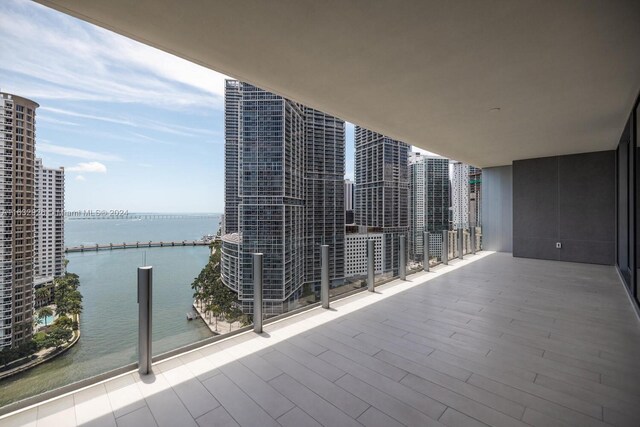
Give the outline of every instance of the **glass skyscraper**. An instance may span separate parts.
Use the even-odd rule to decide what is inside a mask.
[[[442,245],[442,230],[449,230],[449,206],[450,202],[449,185],[449,160],[445,158],[421,155],[414,152],[410,162],[410,201],[409,205],[410,213],[409,256],[416,261],[422,261],[423,255],[423,231],[433,233],[430,237],[430,255],[440,257]]]
[[[344,204],[343,197],[345,126],[343,121],[245,83],[228,80],[225,90],[225,219],[222,249],[222,281],[237,293],[245,313],[252,312],[253,290],[252,253],[263,253],[263,294],[265,314],[277,314],[295,307],[295,300],[305,291],[314,291],[320,280],[319,244],[330,244],[330,278],[335,285],[344,279]]]
[[[399,235],[407,236],[409,229],[409,173],[408,162],[410,145],[369,130],[355,126],[355,220],[357,225],[366,227],[370,231],[382,232],[384,236],[384,272],[392,272],[397,275],[399,263]]]

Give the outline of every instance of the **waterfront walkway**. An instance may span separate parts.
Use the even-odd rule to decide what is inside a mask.
[[[140,377],[135,371],[20,411],[0,420],[1,425],[73,426],[78,425],[109,426],[321,426],[566,426],[636,426],[640,415],[640,374],[636,368],[640,355],[640,327],[614,267],[514,258],[509,254],[484,253],[421,273],[377,287],[375,293],[362,292],[335,302],[330,310],[316,308],[267,325],[260,336],[248,331],[154,365],[154,374]]]
[[[216,320],[212,315],[210,319],[204,312],[201,308],[197,301],[194,301],[193,306],[198,315],[204,322],[213,334],[218,335],[228,333],[234,331],[243,327],[241,322],[236,322],[230,323],[225,320],[221,319]]]

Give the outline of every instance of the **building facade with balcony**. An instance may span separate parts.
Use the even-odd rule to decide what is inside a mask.
[[[0,106],[1,132],[3,149],[0,155],[0,177],[2,186],[0,228],[0,287],[2,294],[0,329],[0,348],[20,345],[31,340],[33,325],[34,236],[34,210],[35,206],[34,187],[35,141],[36,135],[35,118],[37,103],[28,99],[5,93],[0,93]]]
[[[368,261],[367,245],[369,240],[374,240],[374,270],[375,274],[383,274],[384,256],[383,246],[384,236],[382,233],[374,233],[358,232],[356,233],[347,233],[345,237],[346,254],[345,259],[345,273],[346,277],[359,276],[363,276],[367,275],[368,268],[367,259]]]
[[[431,256],[440,256],[442,247],[442,231],[449,229],[449,205],[450,201],[449,186],[449,160],[441,157],[422,155],[414,152],[410,159],[410,189],[409,212],[410,221],[409,244],[409,255],[413,260],[420,261],[423,256],[423,231],[432,233],[429,240],[430,252]]]
[[[451,220],[453,229],[464,228],[471,226],[480,226],[482,223],[482,201],[481,197],[482,179],[482,169],[457,161],[452,162],[451,187],[451,197],[452,215]]]
[[[227,80],[225,88],[225,219],[222,250],[222,277],[225,284],[238,293],[244,313],[251,313],[253,296],[252,253],[264,253],[263,289],[266,314],[277,314],[295,307],[295,301],[303,291],[303,286],[314,291],[320,284],[320,244],[330,244],[330,281],[334,286],[344,282],[344,165],[345,126],[344,121],[242,82]]]
[[[65,181],[64,168],[50,168],[43,166],[41,159],[35,158],[35,204],[36,208],[35,223],[35,241],[34,276],[38,278],[63,276],[65,270],[64,263],[64,217]]]
[[[345,207],[345,222],[347,225],[354,224],[355,219],[354,212],[354,194],[355,196],[354,187],[354,182],[349,179],[345,179],[344,183]]]
[[[410,149],[410,145],[356,125],[355,130],[355,221],[358,226],[381,228],[384,238],[384,272],[392,272],[397,273],[399,264],[399,243],[401,234],[405,236],[409,233],[409,172],[408,161]]]

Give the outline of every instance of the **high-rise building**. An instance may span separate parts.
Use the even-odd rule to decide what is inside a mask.
[[[349,179],[345,179],[344,182],[345,191],[344,189],[345,201],[345,210],[349,211],[350,209],[352,212],[354,205],[354,182]]]
[[[368,255],[367,250],[368,240],[374,240],[374,270],[375,274],[379,274],[383,273],[384,258],[383,243],[384,237],[382,233],[347,233],[345,237],[346,252],[345,261],[345,274],[347,277],[358,276],[363,276],[367,275],[368,269]]]
[[[453,161],[452,165],[451,186],[452,224],[453,229],[466,228],[469,226],[469,165],[457,161]]]
[[[225,139],[225,203],[223,228],[223,234],[233,233],[238,231],[238,212],[239,202],[238,193],[239,189],[238,162],[239,112],[241,97],[241,83],[235,80],[225,80],[225,87],[224,109]]]
[[[354,185],[353,181],[349,179],[345,179],[344,183],[345,209],[345,224],[354,224],[355,220],[354,211]]]
[[[384,237],[384,272],[390,272],[397,273],[399,265],[399,235],[408,235],[409,227],[409,180],[408,161],[410,146],[403,142],[395,140],[375,132],[356,126],[355,131],[355,217],[357,225],[366,227],[371,231],[382,232]]]
[[[295,306],[295,299],[304,293],[315,290],[320,281],[320,244],[330,244],[330,280],[335,286],[344,280],[344,161],[345,125],[343,121],[243,82],[227,81],[225,100],[225,227],[222,242],[222,256],[221,269],[223,282],[237,293],[246,314],[252,312],[253,290],[252,253],[263,253],[263,297],[265,314],[277,314]]]
[[[452,225],[454,229],[461,228],[467,228],[471,225],[481,225],[480,197],[481,181],[481,169],[456,161],[452,163],[452,174],[451,178],[452,188],[451,196],[452,200]]]
[[[50,168],[43,166],[41,159],[35,158],[35,205],[36,209],[35,222],[35,240],[34,275],[36,279],[62,276],[65,270],[64,263],[64,189],[65,182],[64,168]]]
[[[442,231],[449,229],[449,160],[441,157],[423,155],[414,152],[410,158],[410,194],[409,209],[410,215],[409,256],[416,261],[421,261],[423,256],[423,231],[434,233],[430,236],[430,254],[437,256],[441,255],[442,241]]]
[[[308,107],[303,107],[304,125],[305,162],[303,172],[305,187],[304,193],[306,254],[305,259],[305,282],[310,288],[319,293],[320,289],[321,271],[320,247],[325,244],[330,246],[329,257],[329,275],[331,287],[339,286],[344,282],[345,272],[345,198],[344,194],[345,152],[345,121]]]
[[[3,188],[0,198],[0,289],[2,293],[0,317],[0,348],[19,345],[27,342],[31,339],[33,326],[34,210],[34,174],[36,129],[35,128],[35,112],[38,104],[28,99],[5,93],[0,93],[0,140],[4,148],[0,153],[0,178]]]
[[[481,226],[482,222],[482,212],[481,208],[482,204],[482,194],[481,190],[482,186],[482,170],[476,167],[470,166],[469,171],[469,192],[470,216],[471,226]]]

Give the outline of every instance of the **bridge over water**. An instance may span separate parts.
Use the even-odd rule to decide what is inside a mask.
[[[165,214],[143,213],[122,213],[119,211],[80,211],[78,212],[67,212],[64,219],[71,220],[93,220],[97,219],[108,220],[127,220],[150,219],[220,219],[221,214]]]
[[[65,253],[84,252],[107,250],[132,249],[139,248],[170,247],[201,246],[209,246],[212,241],[210,240],[183,240],[185,241],[152,242],[154,241],[144,242],[136,242],[126,243],[128,242],[103,244],[87,245],[73,246],[65,248]]]

